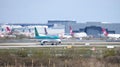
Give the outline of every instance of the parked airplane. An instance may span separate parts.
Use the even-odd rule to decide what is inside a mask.
[[[105,36],[111,38],[120,38],[120,34],[109,34],[104,27],[103,29],[102,27],[102,31],[104,35]]]
[[[68,33],[62,34],[62,36],[60,37],[65,38],[72,38],[72,37],[76,38],[80,38],[80,39],[84,37],[88,37],[86,33],[84,32],[74,33],[71,26],[69,28],[70,33],[66,34]]]
[[[11,38],[16,38],[16,35],[12,34],[12,30],[7,26],[5,29],[5,31],[2,36],[5,37],[11,37],[9,38],[13,37]]]
[[[70,25],[69,29],[69,33],[62,33],[58,35],[63,39],[67,39],[72,38],[74,34],[72,30],[72,27]]]
[[[59,36],[46,35],[43,35],[42,33],[42,35],[38,33],[36,26],[35,28],[35,37],[36,39],[40,39],[41,43],[41,45],[44,45],[46,43],[51,43],[51,45],[56,45],[54,44],[58,45],[56,44],[61,44],[61,40],[60,40]]]
[[[25,29],[23,27],[23,31],[20,31],[20,30],[13,28],[9,29],[11,28],[7,27],[7,32],[8,30],[9,34],[19,36],[24,35],[22,36],[29,37],[34,37],[34,35],[31,31],[31,29],[27,29],[29,30],[26,32],[24,31]],[[18,28],[20,29],[22,28]]]
[[[29,37],[33,37],[32,33],[30,31],[28,32],[24,32],[13,29],[15,28],[11,28],[8,26],[3,27],[5,28],[4,37],[14,37],[23,35],[24,36]]]
[[[70,27],[70,31],[71,35],[75,37],[76,38],[80,38],[80,39],[84,37],[87,37],[87,34],[85,32],[73,33],[72,28],[73,27]]]
[[[76,38],[80,38],[80,39],[84,37],[88,37],[86,33],[85,32],[82,32],[78,33],[74,33],[74,37]]]
[[[72,38],[71,34],[70,33],[67,34],[67,33],[60,33],[60,34],[55,34],[58,35],[60,38],[62,38],[62,39],[68,39],[68,38]],[[50,35],[48,33],[46,27],[44,28],[44,31],[45,31],[45,35]],[[71,29],[72,30],[72,29]],[[71,32],[72,32],[72,31]]]
[[[60,36],[60,38],[64,39],[68,39],[73,37],[68,33],[62,33],[58,35]]]

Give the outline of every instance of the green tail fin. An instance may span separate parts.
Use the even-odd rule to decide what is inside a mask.
[[[35,36],[39,36],[39,34],[36,27],[35,28]]]

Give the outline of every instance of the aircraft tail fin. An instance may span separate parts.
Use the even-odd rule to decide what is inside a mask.
[[[8,27],[6,27],[6,30],[7,34],[12,34],[13,31]]]
[[[11,29],[8,27],[6,27],[7,32],[11,32]]]
[[[69,27],[70,31],[70,35],[73,36],[73,34],[74,34],[71,26]]]
[[[108,33],[105,28],[102,28],[102,31],[105,36],[108,36]]]
[[[46,27],[44,28],[45,34],[46,36],[48,33]]]
[[[39,34],[36,27],[35,28],[35,36],[39,36]]]

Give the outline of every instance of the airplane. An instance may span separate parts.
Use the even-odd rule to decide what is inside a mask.
[[[60,36],[59,37],[63,39],[68,39],[73,37],[68,33],[62,33],[58,35]]]
[[[110,38],[116,38],[116,39],[120,38],[120,34],[109,34],[106,30],[105,28],[102,28],[103,35]]]
[[[8,26],[5,27],[4,37],[11,37],[9,38],[13,37],[16,38],[17,36],[21,36],[22,35],[26,37],[32,37],[31,33],[32,34],[31,32],[24,32],[16,30],[14,29],[16,28],[11,28]]]
[[[74,33],[74,37],[76,38],[80,38],[81,39],[85,37],[89,37],[88,36],[85,32],[81,32],[77,33]]]
[[[63,38],[67,38],[68,39],[74,37],[74,38],[78,38],[82,39],[84,37],[88,37],[86,33],[84,32],[74,33],[71,26],[69,26],[70,33],[66,34],[68,33],[62,34],[61,38],[62,37]]]
[[[34,37],[34,35],[31,31],[31,29],[28,29],[28,32],[25,32],[25,29],[23,27],[23,31],[16,30],[18,29],[16,28],[17,29],[13,28],[6,27],[6,28],[9,33],[9,34],[19,36],[24,35],[22,36],[29,37]],[[19,29],[21,29],[20,27]]]
[[[12,34],[12,30],[8,26],[5,26],[4,28],[2,28],[2,31],[0,32],[0,37],[9,37],[9,38],[16,38],[16,35]],[[4,30],[6,30],[4,31]],[[5,28],[5,29],[4,29]]]
[[[70,25],[69,29],[69,33],[62,33],[58,35],[63,39],[68,39],[72,38],[74,34],[72,30],[72,27]]]
[[[69,38],[72,38],[71,34],[69,33],[67,34],[67,33],[60,33],[60,34],[55,34],[58,35],[61,39],[66,39],[66,38],[69,39]],[[44,28],[44,31],[45,31],[45,35],[50,35],[48,34],[46,27]],[[72,29],[71,29],[72,30]],[[72,31],[71,31],[72,32]]]
[[[10,29],[7,25],[6,30],[6,34],[5,35],[6,37],[10,37],[11,39],[11,37],[16,38],[16,35],[13,34],[13,29],[12,28]]]
[[[54,45],[61,44],[61,40],[60,40],[59,36],[47,35],[42,34],[42,35],[38,33],[36,26],[35,29],[35,38],[40,40],[42,46],[43,45],[46,43],[51,43],[51,45]]]
[[[72,37],[73,35],[73,37],[82,39],[84,37],[88,37],[86,33],[85,32],[73,33],[72,28],[70,25],[70,33]]]

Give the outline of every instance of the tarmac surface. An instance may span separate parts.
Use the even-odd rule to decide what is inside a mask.
[[[93,40],[95,41],[62,41],[62,44],[58,45],[45,45],[47,44],[43,45],[40,45],[40,42],[36,41],[38,40],[32,39],[34,40],[30,40],[26,39],[28,40],[8,40],[4,42],[0,43],[0,49],[5,48],[16,48],[29,47],[70,47],[68,46],[77,47],[85,47],[83,46],[87,47],[85,46],[91,47],[95,46],[96,47],[105,47],[109,46],[116,47],[120,47],[120,42],[112,42],[98,41]]]

